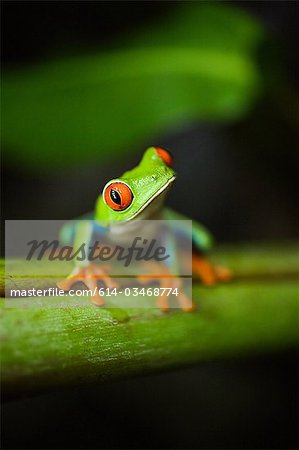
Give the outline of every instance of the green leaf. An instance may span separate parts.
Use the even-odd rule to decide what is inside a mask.
[[[4,74],[2,86],[3,98],[3,142],[11,157],[30,167],[42,165],[48,169],[95,159],[100,160],[116,157],[118,152],[123,152],[139,142],[150,141],[152,136],[191,120],[235,120],[248,112],[260,89],[260,82],[254,54],[263,34],[260,28],[253,19],[233,9],[222,6],[188,4],[178,9],[174,17],[168,17],[163,27],[159,24],[127,43],[124,49],[107,53],[97,52],[93,55],[85,55],[49,62],[32,67]]]

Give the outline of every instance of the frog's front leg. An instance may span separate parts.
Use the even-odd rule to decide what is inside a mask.
[[[184,291],[183,279],[179,275],[184,264],[182,264],[183,252],[179,247],[177,237],[173,229],[169,228],[164,238],[165,240],[165,245],[168,251],[170,257],[167,261],[167,265],[164,266],[163,271],[163,275],[159,286],[167,288],[177,288],[178,295],[177,296],[178,305],[183,311],[190,312],[195,310],[195,305],[190,297]],[[167,311],[169,308],[169,298],[167,295],[166,291],[164,291],[158,301],[159,308],[163,311]]]
[[[92,303],[98,306],[102,306],[104,303],[103,298],[100,296],[97,283],[100,279],[104,283],[105,287],[111,288],[117,288],[118,284],[109,276],[110,266],[103,264],[91,264],[87,257],[81,261],[76,260],[76,266],[70,275],[65,279],[57,283],[58,287],[64,290],[70,290],[77,282],[83,282],[87,288],[91,290],[93,294],[91,298]],[[92,240],[94,233],[104,236],[105,230],[100,227],[92,220],[80,220],[82,221],[72,222],[65,225],[61,232],[61,238],[62,242],[70,244],[74,236],[73,248],[75,252],[84,245],[86,252]]]
[[[153,275],[139,275],[138,279],[141,284],[147,284],[153,281],[158,281],[161,290],[161,294],[158,298],[157,302],[157,306],[161,311],[165,312],[169,311],[170,307],[169,301],[171,297],[168,295],[169,289],[177,289],[177,294],[176,298],[178,303],[178,307],[184,311],[189,312],[193,311],[195,308],[195,306],[190,298],[185,294],[182,279],[178,276],[174,276],[171,270],[165,265],[161,266],[161,263],[150,261],[143,266]]]
[[[139,281],[144,284],[153,281],[159,281],[161,292],[161,294],[157,302],[157,306],[163,311],[167,311],[171,308],[169,304],[170,296],[168,295],[169,289],[177,289],[177,294],[176,298],[179,308],[188,312],[193,311],[195,308],[191,298],[185,293],[183,280],[180,276],[182,264],[181,264],[183,256],[182,253],[177,244],[177,239],[172,229],[168,228],[164,238],[164,244],[168,254],[168,258],[163,263],[151,260],[145,263],[145,270],[150,271],[150,275],[138,277]]]
[[[57,286],[62,289],[67,291],[71,289],[72,286],[78,282],[83,282],[87,288],[91,290],[93,294],[91,298],[92,303],[98,306],[103,306],[104,304],[103,298],[100,296],[97,283],[100,279],[104,283],[105,287],[112,289],[118,287],[118,285],[108,274],[111,266],[106,265],[102,265],[90,264],[85,267],[76,267],[70,275],[64,280],[58,283],[57,282]]]
[[[184,291],[183,283],[181,278],[177,277],[167,278],[170,273],[168,273],[165,277],[161,279],[160,284],[160,288],[166,288],[159,298],[157,304],[161,311],[167,312],[169,309],[169,297],[167,294],[167,288],[171,288],[173,289],[177,288],[178,294],[176,298],[177,299],[179,308],[186,312],[190,312],[195,310],[195,305],[192,301],[192,299],[188,297]]]

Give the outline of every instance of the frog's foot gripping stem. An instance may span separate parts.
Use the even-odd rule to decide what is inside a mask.
[[[89,265],[89,266],[80,268],[76,267],[72,273],[64,280],[57,283],[57,286],[62,289],[68,291],[72,286],[78,282],[83,282],[87,288],[91,290],[93,294],[91,298],[92,303],[98,306],[103,306],[104,304],[103,298],[100,296],[97,284],[98,280],[102,280],[105,286],[112,289],[118,287],[118,285],[108,274],[110,267],[106,265],[105,266]]]
[[[192,254],[192,265],[193,273],[198,276],[204,285],[213,285],[220,281],[221,282],[225,282],[229,281],[232,277],[232,272],[228,269],[224,267],[219,266],[215,266],[211,263],[205,258],[196,254]]]
[[[161,268],[161,264],[157,263],[157,264],[148,262],[147,265],[150,266],[152,273],[159,273],[159,275],[142,275],[138,276],[139,284],[147,284],[153,281],[159,281],[160,286],[161,290],[161,295],[157,301],[157,305],[161,311],[168,312],[170,308],[169,302],[170,298],[168,294],[169,288],[173,289],[177,288],[178,294],[175,298],[178,300],[179,306],[183,311],[190,312],[194,310],[195,306],[190,298],[184,293],[182,279],[177,276],[173,276],[167,267]]]

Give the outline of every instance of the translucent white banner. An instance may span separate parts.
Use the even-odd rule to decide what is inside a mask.
[[[192,221],[184,220],[136,220],[129,222],[111,223],[89,220],[78,220],[66,223],[62,221],[23,221],[6,221],[5,245],[6,275],[5,293],[7,306],[42,307],[74,307],[95,305],[109,307],[158,307],[167,309],[185,306],[190,308],[192,267]]]

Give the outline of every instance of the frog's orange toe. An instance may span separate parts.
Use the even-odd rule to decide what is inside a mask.
[[[115,280],[108,275],[108,271],[110,270],[110,266],[106,266],[88,265],[90,266],[79,268],[75,268],[74,270],[67,278],[56,283],[59,288],[68,291],[72,286],[78,282],[81,282],[85,284],[87,288],[91,291],[92,295],[90,298],[92,303],[97,306],[103,306],[104,302],[102,297],[99,293],[97,284],[98,280],[102,281],[106,287],[111,289],[120,287],[115,281]]]
[[[216,266],[215,268],[215,272],[218,280],[223,281],[221,282],[226,282],[230,281],[233,277],[233,274],[231,270],[225,267],[220,266]]]
[[[68,277],[67,279],[61,280],[61,281],[56,283],[57,287],[62,290],[67,291],[71,288],[74,283],[74,280],[72,278]]]
[[[215,266],[203,257],[195,254],[192,257],[192,263],[193,273],[198,276],[203,284],[209,286],[216,284],[218,281],[225,282],[229,281],[233,277],[232,272],[228,269],[224,267],[219,266]]]
[[[167,313],[171,310],[170,309],[168,305],[167,306],[165,305],[161,305],[158,301],[157,305],[159,309],[162,313]]]
[[[91,300],[94,305],[100,307],[104,306],[104,302],[101,296],[99,295],[95,295],[97,296],[93,296]]]
[[[208,285],[212,285],[216,283],[217,281],[217,277],[214,269],[212,264],[205,259],[204,257],[196,255],[192,255],[192,267],[193,273],[194,273],[199,277],[203,284]]]
[[[182,291],[180,293],[180,290],[177,298],[181,309],[186,312],[191,312],[195,310],[196,308],[196,306],[188,296]]]

